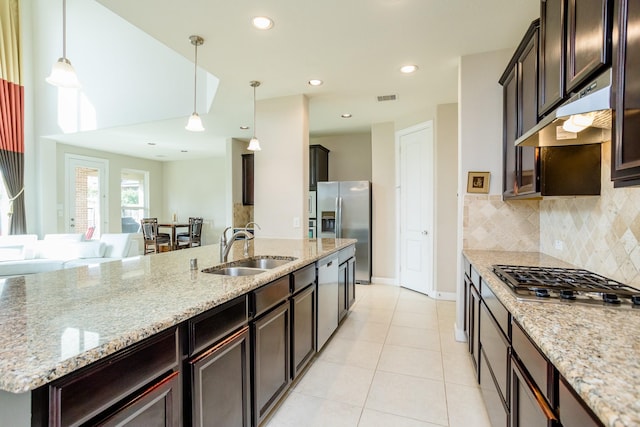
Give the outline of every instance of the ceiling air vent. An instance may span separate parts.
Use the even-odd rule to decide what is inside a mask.
[[[378,102],[389,101],[393,101],[397,99],[397,97],[394,93],[393,95],[389,95],[377,96],[377,98]]]

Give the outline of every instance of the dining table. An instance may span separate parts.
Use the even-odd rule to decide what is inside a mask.
[[[186,228],[188,233],[190,225],[189,223],[175,222],[167,222],[163,223],[158,223],[158,232],[162,228],[170,228],[170,249],[175,251],[178,247],[177,236],[177,229]]]

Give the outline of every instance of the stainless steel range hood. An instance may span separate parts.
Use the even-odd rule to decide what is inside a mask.
[[[578,93],[545,117],[535,126],[515,141],[515,146],[532,146],[537,147],[592,144],[611,140],[611,127],[612,123],[611,106],[611,92],[612,70],[608,69]],[[594,121],[590,126],[579,132],[569,132],[563,128],[564,122],[568,120],[573,116],[582,117],[588,117]]]

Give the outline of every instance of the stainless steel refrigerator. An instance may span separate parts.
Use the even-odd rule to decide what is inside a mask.
[[[371,233],[371,183],[367,181],[334,181],[330,182],[317,182],[317,218],[318,238],[348,238],[357,239],[356,248],[356,282],[366,284],[371,281],[371,260],[372,256]]]

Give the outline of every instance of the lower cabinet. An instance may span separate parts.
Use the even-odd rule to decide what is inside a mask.
[[[113,426],[141,427],[146,426],[180,426],[180,390],[182,385],[179,372],[173,372],[150,386],[143,392],[103,419],[92,420],[91,425],[108,427]]]
[[[472,362],[473,366],[476,370],[476,379],[479,374],[480,342],[480,296],[476,287],[467,276],[465,278],[466,298],[467,304],[465,312],[468,344],[469,351],[472,357]]]
[[[480,388],[485,405],[492,427],[509,427],[509,411],[505,406],[502,397],[492,373],[484,351],[480,350],[479,368]]]
[[[190,425],[201,427],[218,425],[223,426],[251,427],[250,384],[249,353],[249,327],[246,326],[239,331],[188,362],[191,378],[191,411],[192,417]]]
[[[315,283],[314,283],[291,297],[291,315],[292,319],[291,324],[291,376],[294,380],[312,358],[315,353],[316,336],[315,332],[316,328],[316,294]]]
[[[516,358],[512,357],[511,364],[511,427],[555,427],[557,420],[553,410],[546,401],[535,384],[528,375],[527,371],[524,369]]]
[[[252,323],[253,341],[253,355],[252,362],[254,401],[254,426],[258,426],[288,388],[290,380],[290,371],[289,364],[290,360],[289,345],[290,334],[289,330],[290,306],[288,301],[282,303],[275,308]]]

